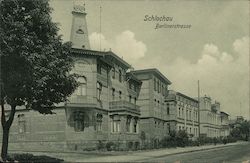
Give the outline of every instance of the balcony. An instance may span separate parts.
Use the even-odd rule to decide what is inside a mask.
[[[115,111],[125,111],[132,112],[138,114],[140,114],[140,108],[139,106],[124,100],[119,100],[121,101],[113,101],[109,103],[109,106],[110,110]]]
[[[97,100],[97,99],[92,96],[80,96],[74,95],[68,98],[69,101],[67,102],[67,106],[75,107],[79,107],[94,108],[102,108],[102,106],[101,102]]]

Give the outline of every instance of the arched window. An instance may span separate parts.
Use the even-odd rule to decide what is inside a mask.
[[[78,88],[77,89],[77,95],[84,96],[88,95],[87,94],[87,82],[86,78],[82,76],[83,77],[79,77],[77,80],[79,84]]]

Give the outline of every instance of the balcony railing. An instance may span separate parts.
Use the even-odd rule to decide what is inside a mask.
[[[113,101],[109,103],[109,106],[110,110],[119,110],[126,109],[130,111],[136,112],[140,112],[140,108],[139,106],[124,100],[119,100],[121,101]]]
[[[91,96],[82,96],[74,95],[68,98],[68,100],[67,105],[71,106],[75,106],[90,107],[94,107],[101,108],[101,106],[100,102],[98,102],[96,98],[94,98]]]

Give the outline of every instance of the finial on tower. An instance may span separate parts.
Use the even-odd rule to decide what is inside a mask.
[[[85,1],[82,5],[82,3],[75,3],[75,2],[74,0],[73,11],[72,12],[86,14],[85,9]]]

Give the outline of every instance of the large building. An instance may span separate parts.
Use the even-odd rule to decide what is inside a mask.
[[[179,92],[176,92],[171,90],[168,94],[166,101],[167,106],[169,107],[171,111],[170,113],[171,113],[168,120],[171,125],[171,130],[180,131],[180,130],[184,130],[188,133],[190,137],[195,138],[199,137],[199,127],[198,118],[199,114],[198,109],[198,100],[195,99],[185,95]]]
[[[101,141],[106,141],[118,142],[123,146],[130,142],[139,142],[139,132],[140,110],[137,102],[142,82],[136,76],[129,72],[130,65],[111,51],[103,52],[90,50],[87,32],[85,8],[76,5],[72,13],[73,17],[71,36],[71,40],[73,44],[72,55],[75,63],[71,73],[75,73],[79,76],[77,79],[80,85],[71,97],[69,97],[67,102],[59,104],[53,111],[55,114],[45,116],[34,111],[26,109],[19,109],[16,114],[15,119],[11,128],[10,141],[10,149],[34,150],[43,151],[57,150],[61,151],[68,150],[83,150],[86,148],[96,147],[97,143]]]
[[[220,136],[224,137],[229,135],[230,134],[229,119],[229,115],[225,112],[221,111],[221,131]]]
[[[211,98],[207,96],[205,96],[200,98],[200,131],[201,135],[209,137],[215,137],[226,136],[229,134],[228,129],[225,128],[228,120],[228,115],[225,113],[221,113],[220,108],[220,103],[216,101],[213,104]]]
[[[138,100],[138,104],[140,107],[141,112],[140,123],[140,129],[145,132],[147,141],[148,140],[153,140],[153,139],[158,141],[160,140],[169,133],[170,123],[168,123],[168,120],[172,111],[173,110],[170,110],[169,106],[166,105],[165,100],[168,91],[168,87],[171,83],[159,70],[155,69],[146,69],[142,70],[132,71],[131,73],[137,77],[142,83],[141,89]]]

